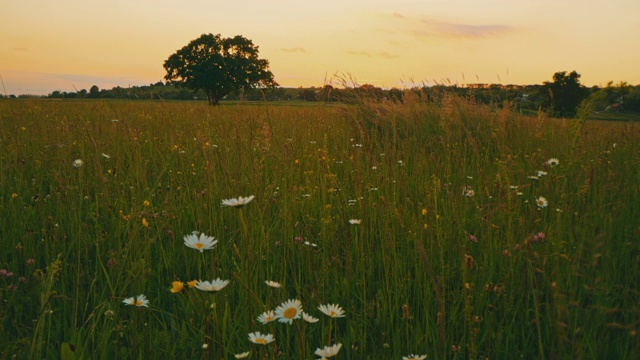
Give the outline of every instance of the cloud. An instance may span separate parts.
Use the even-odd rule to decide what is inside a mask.
[[[381,51],[383,52],[378,52],[358,51],[348,51],[347,53],[351,55],[362,56],[364,56],[370,58],[379,57],[377,58],[391,59],[398,58],[398,56],[387,52]]]
[[[423,22],[434,31],[445,36],[457,38],[483,38],[493,36],[499,36],[513,31],[516,28],[506,25],[497,24],[487,25],[474,25],[429,21],[423,20]]]
[[[280,50],[284,52],[295,53],[307,53],[306,49],[305,49],[301,47],[294,47],[292,48],[281,48]]]

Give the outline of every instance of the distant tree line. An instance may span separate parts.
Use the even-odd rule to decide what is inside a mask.
[[[555,73],[551,81],[536,85],[467,84],[462,86],[455,84],[439,84],[408,89],[384,89],[368,84],[337,87],[329,84],[320,87],[298,88],[275,87],[260,89],[243,89],[227,94],[221,101],[300,101],[334,103],[352,103],[360,101],[402,101],[404,94],[408,91],[416,92],[421,97],[430,101],[438,102],[446,94],[454,94],[472,99],[479,103],[500,107],[509,106],[520,111],[534,113],[541,110],[555,117],[574,117],[583,102],[589,101],[594,112],[640,112],[640,85],[631,85],[625,82],[616,83],[610,82],[603,87],[594,86],[589,88],[580,84],[580,75],[574,71],[568,73],[563,71]],[[117,99],[140,100],[206,100],[208,96],[201,90],[195,91],[176,86],[170,81],[165,82],[159,81],[145,86],[117,87],[110,89],[100,89],[96,84],[88,90],[84,89],[74,92],[55,91],[46,96],[24,95],[0,95],[0,98],[32,98],[43,97],[55,99]]]

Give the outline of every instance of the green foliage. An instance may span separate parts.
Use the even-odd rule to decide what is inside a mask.
[[[68,359],[233,358],[235,354],[251,350],[251,358],[307,359],[329,342],[344,344],[337,359],[399,359],[410,354],[425,354],[430,359],[454,358],[529,359],[586,358],[632,359],[639,353],[638,332],[639,234],[640,130],[636,123],[597,122],[585,119],[562,121],[517,115],[508,106],[490,107],[447,93],[432,103],[422,91],[405,91],[401,101],[372,101],[367,95],[351,106],[212,106],[189,102],[53,101],[49,100],[0,101],[0,245],[0,310],[0,358]],[[291,298],[299,299],[307,312],[321,321],[260,324],[255,318]],[[186,287],[171,294],[172,283],[219,278],[231,280],[220,292],[209,293]],[[217,238],[217,248],[201,252],[184,246],[183,237],[195,230]],[[246,337],[254,330],[275,335],[275,342],[265,346],[250,343]],[[331,320],[316,307],[335,303],[343,307],[347,316]],[[255,194],[255,200],[241,208],[221,207],[221,200]],[[150,308],[123,305],[123,298],[146,294]],[[265,279],[282,283],[280,289],[266,286]],[[546,207],[535,204],[541,195],[549,201]]]
[[[556,72],[553,76],[553,82],[545,82],[540,89],[540,96],[544,99],[543,108],[547,109],[552,116],[557,117],[566,117],[571,118],[575,116],[578,108],[582,101],[588,97],[590,91],[579,82],[580,76],[575,70],[568,74],[565,70],[561,72]]]
[[[219,35],[203,34],[169,57],[163,65],[167,73],[165,79],[173,84],[196,91],[201,89],[206,94],[210,104],[215,104],[227,94],[240,90],[247,91],[256,87],[273,87],[277,86],[272,74],[268,69],[269,64],[267,60],[258,58],[258,48],[250,40],[238,35],[232,38],[223,38]]]

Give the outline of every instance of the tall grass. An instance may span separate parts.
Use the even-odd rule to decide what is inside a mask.
[[[638,356],[640,229],[640,132],[637,124],[530,118],[449,95],[437,103],[422,99],[419,93],[406,92],[402,102],[366,102],[340,107],[207,106],[193,103],[0,101],[0,243],[0,269],[8,270],[0,278],[0,358],[226,358],[250,350],[250,358],[307,359],[326,344],[343,343],[338,359],[399,359],[410,354],[424,354],[431,358],[634,358]],[[307,312],[321,320],[317,323],[261,324],[255,318],[289,299],[299,299]],[[231,284],[214,294],[188,287],[176,294],[169,292],[172,281],[210,280],[229,279]],[[183,245],[183,237],[195,231],[217,237],[217,248],[200,253]],[[255,194],[255,200],[241,208],[222,208],[222,199]],[[327,303],[342,305],[347,317],[331,319],[316,308]],[[150,299],[149,309],[125,306],[121,300],[142,293]],[[272,333],[277,341],[265,346],[249,343],[249,332]],[[281,282],[282,288],[267,287],[265,280]],[[549,206],[537,207],[537,198],[546,197]],[[559,158],[558,166],[548,165],[549,158]],[[75,158],[84,161],[81,167],[73,167]]]

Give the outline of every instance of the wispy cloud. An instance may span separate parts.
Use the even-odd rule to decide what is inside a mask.
[[[370,58],[378,58],[391,59],[398,58],[398,56],[384,51],[380,52],[357,51],[349,51],[347,52],[349,55],[364,56]]]
[[[281,48],[280,50],[284,52],[293,53],[307,53],[307,50],[301,47],[295,47],[291,48]]]
[[[515,30],[515,28],[511,26],[499,24],[477,25],[454,23],[431,20],[422,20],[422,23],[432,32],[439,35],[456,38],[482,38],[507,34]]]
[[[475,24],[448,22],[436,18],[415,16],[405,16],[398,13],[394,13],[390,15],[395,21],[396,24],[400,24],[406,31],[415,37],[425,39],[425,38],[438,37],[466,39],[477,39],[501,36],[517,31],[516,27],[504,24],[483,24],[479,25]]]

